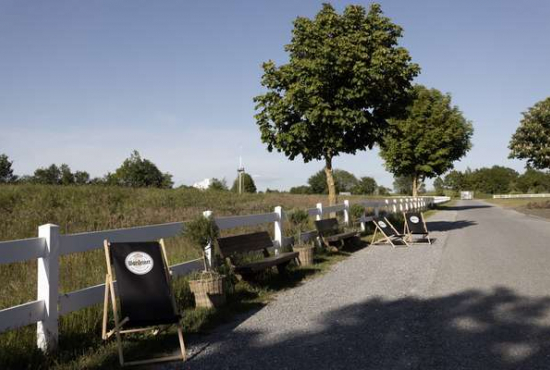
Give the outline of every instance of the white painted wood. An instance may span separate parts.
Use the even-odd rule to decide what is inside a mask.
[[[65,255],[71,253],[83,252],[96,249],[103,248],[103,243],[106,239],[112,242],[128,242],[153,241],[178,235],[182,232],[184,226],[183,222],[170,223],[138,227],[85,233],[71,234],[61,236],[61,247],[60,254]]]
[[[282,208],[283,207],[278,206],[274,208],[274,213],[275,213],[277,217],[275,221],[274,222],[274,239],[275,251],[275,255],[278,255],[283,245],[283,226],[284,214]]]
[[[7,331],[17,329],[32,324],[34,324],[44,319],[45,306],[43,301],[32,301],[16,306],[0,310],[0,333]]]
[[[207,266],[209,269],[213,267],[214,260],[213,262],[212,240],[211,242],[210,240],[206,246],[204,246],[204,250]],[[212,217],[213,212],[208,210],[203,212],[203,216],[208,219]]]
[[[319,209],[317,208],[309,208],[311,209],[307,209],[307,212],[309,216],[313,216],[317,217],[317,216],[319,213]]]
[[[57,349],[58,339],[58,311],[59,267],[59,259],[60,239],[59,226],[51,224],[47,224],[39,227],[39,237],[46,239],[45,255],[38,259],[37,270],[38,281],[37,284],[38,290],[37,297],[37,301],[43,301],[44,305],[44,314],[42,320],[38,321],[37,326],[37,344],[38,348],[45,352],[53,352]]]
[[[322,203],[317,203],[316,205],[317,211],[316,220],[321,220],[323,216],[323,207]]]
[[[43,257],[46,249],[46,240],[43,238],[31,238],[29,239],[25,239],[12,241],[0,242],[0,265],[36,259],[37,258]]]
[[[265,213],[267,214],[262,214],[239,216],[225,217],[215,218],[216,223],[221,230],[229,229],[238,227],[259,225],[259,224],[275,222],[277,219],[277,215],[274,213]]]
[[[350,205],[349,200],[344,200],[344,223],[349,226],[350,224]]]

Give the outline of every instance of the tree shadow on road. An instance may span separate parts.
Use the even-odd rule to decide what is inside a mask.
[[[477,225],[477,222],[466,220],[460,220],[458,221],[428,221],[426,222],[428,230],[431,232],[442,232],[460,229],[472,226]]]
[[[547,369],[550,357],[550,327],[543,324],[542,319],[547,318],[550,311],[550,297],[536,298],[521,296],[506,288],[499,288],[489,291],[471,290],[442,297],[425,299],[412,297],[390,300],[375,298],[327,312],[314,318],[305,325],[290,326],[283,325],[291,331],[270,336],[279,329],[277,323],[266,323],[266,332],[237,331],[228,335],[223,342],[216,343],[216,338],[211,338],[211,344],[219,350],[202,353],[176,368],[209,369],[300,369],[304,368],[325,369],[442,369],[479,369],[496,370]]]
[[[475,205],[473,204],[471,205],[451,206],[445,207],[444,210],[454,211],[458,211],[474,209],[492,208],[495,206],[489,205]]]

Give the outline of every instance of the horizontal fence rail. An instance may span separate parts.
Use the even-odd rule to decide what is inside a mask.
[[[104,298],[105,285],[101,284],[66,293],[59,293],[59,258],[65,255],[84,252],[102,248],[104,241],[123,242],[150,241],[182,235],[185,229],[183,221],[121,229],[60,235],[58,226],[50,224],[39,226],[39,237],[20,240],[0,242],[0,265],[33,260],[38,260],[38,289],[37,300],[0,310],[0,333],[37,323],[37,344],[40,349],[49,351],[56,349],[58,338],[58,317],[102,302]],[[273,223],[275,253],[279,253],[279,248],[290,245],[295,238],[284,236],[283,229],[285,215],[281,207],[275,207],[274,212],[261,214],[221,217],[214,217],[217,226],[222,230]],[[451,200],[447,197],[422,197],[416,198],[390,198],[358,201],[354,203],[373,210],[373,215],[377,215],[381,212],[394,213],[406,210],[418,210],[430,207],[434,204]],[[205,246],[205,259],[201,258],[170,266],[171,273],[175,276],[183,276],[205,268],[205,264],[212,265],[212,246]],[[341,204],[325,207],[319,202],[315,208],[307,209],[309,216],[318,219],[342,211],[344,224],[350,225],[350,202],[346,200]],[[303,233],[300,237],[303,242],[317,237],[315,231]],[[372,220],[372,215],[365,215],[359,221],[364,231],[364,223]],[[210,216],[213,212],[205,211],[204,216]]]

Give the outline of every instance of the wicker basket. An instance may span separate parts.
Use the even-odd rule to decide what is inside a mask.
[[[207,308],[219,307],[225,304],[226,298],[224,288],[224,276],[209,275],[205,275],[202,279],[189,281],[190,290],[194,293],[196,305],[196,307]]]
[[[297,246],[293,247],[294,251],[299,253],[299,258],[301,266],[308,266],[313,265],[314,251],[314,246],[306,245],[302,246]]]

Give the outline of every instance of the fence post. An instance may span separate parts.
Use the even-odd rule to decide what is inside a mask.
[[[316,220],[321,220],[323,215],[323,208],[322,203],[318,203],[317,202],[316,207],[318,211],[316,216]]]
[[[349,200],[344,200],[344,221],[345,225],[349,226],[350,224],[350,207]]]
[[[204,250],[207,266],[209,269],[213,267],[213,259],[212,242],[209,242],[204,248]],[[203,212],[203,217],[208,218],[212,217],[212,211],[208,210]]]
[[[283,227],[284,215],[283,210],[281,206],[276,206],[278,207],[275,207],[274,211],[277,215],[277,217],[274,223],[274,235],[276,247],[275,245],[275,253],[277,256],[280,252],[280,251],[283,246]]]
[[[37,300],[43,300],[45,308],[43,320],[37,323],[37,346],[44,352],[51,353],[57,349],[58,341],[58,319],[59,315],[58,310],[59,286],[59,255],[60,239],[59,226],[52,224],[39,225],[38,236],[46,239],[46,248],[44,257],[38,258],[37,263]]]

